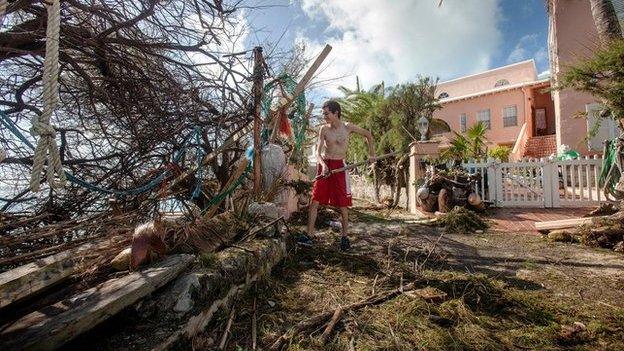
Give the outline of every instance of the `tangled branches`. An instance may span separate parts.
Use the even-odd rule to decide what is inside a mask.
[[[200,128],[201,136],[188,147],[194,150],[183,155],[176,166],[184,168],[194,161],[196,147],[204,154],[211,152],[231,134],[249,122],[249,53],[225,56],[241,49],[246,28],[242,10],[218,1],[182,1],[63,0],[61,4],[59,106],[52,120],[59,136],[61,157],[66,170],[101,188],[112,189],[132,188],[144,184],[167,169],[174,153],[180,152],[195,128]],[[26,137],[32,116],[41,114],[42,100],[41,93],[43,57],[45,48],[46,11],[41,0],[9,1],[4,27],[8,29],[0,33],[0,108]],[[89,192],[75,185],[60,193],[34,195],[27,190],[28,175],[32,162],[32,152],[7,129],[0,129],[0,148],[8,154],[0,166],[0,211],[44,213],[49,207],[59,208],[66,218],[102,209],[107,203],[104,194]],[[242,144],[238,143],[212,162],[209,172],[223,184],[226,180],[232,163],[242,155]]]

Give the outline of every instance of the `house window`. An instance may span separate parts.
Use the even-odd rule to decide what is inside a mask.
[[[438,95],[438,99],[442,99],[450,97],[448,96],[450,95],[446,92],[443,92]]]
[[[477,112],[477,122],[482,122],[485,124],[486,128],[487,129],[491,129],[490,119],[491,113],[490,114],[490,109],[485,109],[487,110],[482,110]]]
[[[467,128],[467,118],[465,113],[462,113],[460,116],[460,131],[463,132],[461,133],[466,132]]]
[[[503,108],[503,125],[504,127],[508,127],[517,126],[517,105],[512,105],[514,106],[510,106]]]
[[[501,79],[496,82],[494,87],[498,87],[506,85],[509,85],[510,84],[508,80],[504,79]]]

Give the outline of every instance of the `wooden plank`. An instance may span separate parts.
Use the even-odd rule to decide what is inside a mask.
[[[592,224],[599,220],[599,219],[606,218],[606,216],[601,217],[596,217],[580,218],[559,220],[539,222],[535,222],[535,226],[538,231],[543,230],[550,230],[559,229],[572,228],[587,224]]]
[[[35,261],[0,274],[0,308],[4,307],[41,291],[49,287],[62,281],[70,276],[76,271],[77,265],[81,260],[84,254],[98,249],[111,243],[115,239],[107,239],[92,243],[88,243]]]
[[[27,315],[3,329],[0,335],[0,349],[5,350],[52,350],[60,347],[82,333],[89,330],[98,324],[162,286],[174,278],[186,268],[194,259],[194,255],[172,255],[153,265],[120,278],[112,279],[60,302]]]

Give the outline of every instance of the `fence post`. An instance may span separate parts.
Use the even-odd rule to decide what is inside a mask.
[[[499,169],[500,161],[492,159],[489,159],[487,168],[488,176],[489,202],[490,201],[495,204],[496,207],[500,207],[502,199],[502,175]]]

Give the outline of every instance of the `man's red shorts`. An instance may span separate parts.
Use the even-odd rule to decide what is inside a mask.
[[[321,204],[325,205],[329,205],[337,207],[347,207],[352,206],[352,200],[348,173],[343,171],[331,175],[326,178],[319,178],[314,183],[312,191],[312,199],[317,201]],[[344,160],[326,159],[324,161],[327,165],[330,171],[336,169],[344,167],[346,165]],[[317,167],[317,176],[321,174],[322,168],[320,164]]]

